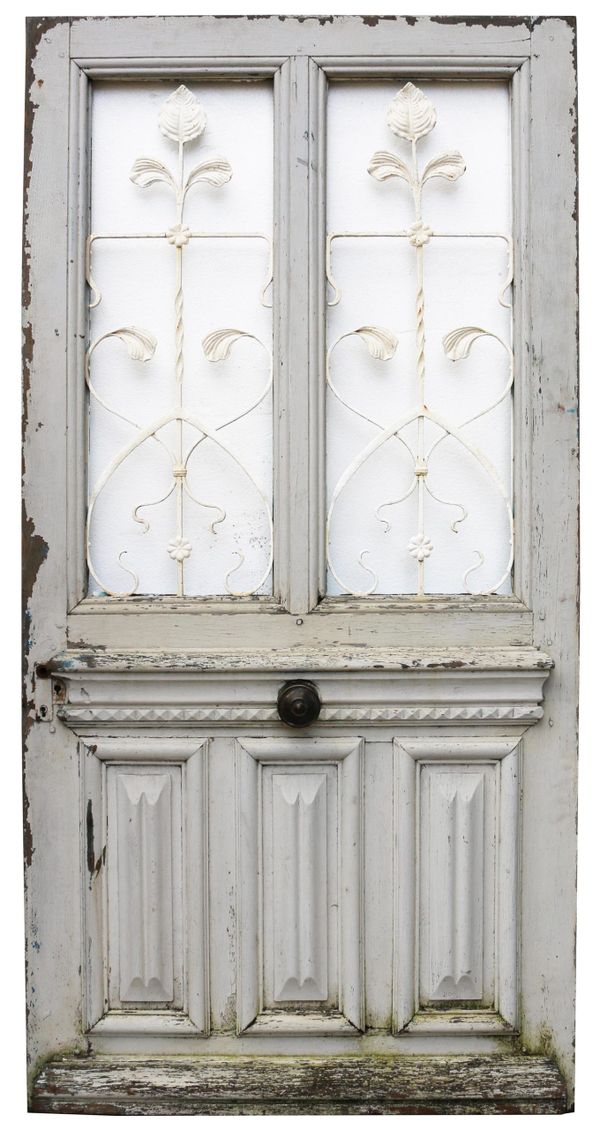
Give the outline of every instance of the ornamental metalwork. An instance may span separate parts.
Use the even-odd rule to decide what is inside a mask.
[[[174,322],[175,326],[174,403],[168,412],[144,427],[121,412],[97,392],[92,375],[94,353],[106,339],[117,338],[122,342],[132,359],[142,363],[152,359],[158,342],[152,332],[129,325],[108,331],[91,342],[86,354],[85,377],[90,396],[106,411],[135,428],[135,436],[119,450],[89,492],[86,535],[88,571],[105,594],[124,598],[138,592],[139,577],[125,560],[126,550],[118,553],[119,566],[132,578],[129,587],[117,593],[100,577],[92,556],[91,533],[97,501],[119,467],[144,443],[154,441],[169,461],[172,482],[161,498],[138,503],[131,516],[147,533],[151,523],[142,513],[176,495],[176,526],[165,550],[175,565],[177,596],[185,596],[185,565],[194,550],[194,539],[187,522],[189,504],[205,511],[213,534],[228,515],[215,499],[200,499],[193,494],[187,480],[191,457],[207,439],[234,463],[257,491],[268,522],[270,547],[267,566],[251,589],[240,592],[231,581],[244,562],[244,553],[234,550],[234,562],[224,578],[224,588],[231,596],[249,596],[261,589],[271,572],[273,555],[273,526],[271,504],[252,475],[222,434],[227,428],[255,410],[272,391],[272,352],[258,337],[241,329],[226,327],[207,334],[202,343],[207,361],[218,363],[227,359],[233,346],[241,339],[251,339],[266,356],[266,378],[259,395],[234,415],[213,427],[186,408],[184,396],[184,253],[191,240],[239,239],[264,240],[268,249],[268,274],[261,296],[261,305],[268,306],[267,294],[272,278],[272,244],[270,238],[257,232],[219,232],[191,231],[185,222],[185,204],[189,191],[202,184],[217,189],[230,181],[233,171],[228,159],[211,156],[186,172],[186,148],[202,136],[208,119],[199,101],[183,84],[164,103],[157,119],[161,134],[177,146],[177,166],[175,172],[154,157],[138,157],[132,166],[130,180],[144,190],[159,182],[168,186],[174,198],[173,225],[164,232],[120,233],[91,233],[86,244],[86,275],[91,294],[90,308],[96,307],[103,298],[92,277],[92,249],[97,240],[164,239],[175,251]],[[176,423],[174,447],[165,429]],[[186,441],[185,424],[194,432],[193,442]]]
[[[330,572],[344,592],[363,597],[376,593],[379,578],[366,562],[368,550],[361,551],[357,563],[372,578],[369,587],[361,591],[345,583],[332,553],[331,530],[339,498],[362,466],[389,441],[397,441],[412,461],[413,474],[408,488],[400,496],[380,502],[374,512],[386,531],[390,529],[390,508],[399,506],[417,492],[417,529],[405,548],[416,564],[416,595],[424,596],[426,563],[435,548],[426,528],[426,501],[453,508],[458,513],[450,525],[455,534],[468,515],[463,503],[443,498],[432,489],[428,478],[433,452],[451,435],[479,464],[502,499],[506,516],[508,549],[504,570],[493,586],[477,592],[489,594],[499,590],[511,573],[513,561],[514,525],[511,499],[498,472],[487,455],[465,436],[466,427],[490,413],[511,394],[514,377],[513,348],[496,334],[477,326],[461,326],[444,335],[443,348],[449,359],[457,362],[466,358],[477,341],[484,336],[495,340],[507,356],[508,378],[499,396],[480,412],[455,425],[426,403],[426,352],[424,274],[424,251],[432,239],[485,238],[504,240],[507,250],[508,272],[498,297],[501,306],[511,308],[505,297],[513,278],[513,250],[511,237],[495,232],[446,233],[433,230],[424,220],[422,212],[423,190],[434,177],[454,182],[467,171],[462,155],[452,150],[430,160],[421,171],[418,158],[418,142],[432,131],[436,123],[436,110],[425,94],[409,82],[397,93],[387,111],[387,124],[394,135],[411,147],[408,161],[389,151],[375,151],[366,171],[377,181],[399,180],[411,191],[414,208],[414,222],[404,231],[335,232],[328,235],[326,247],[326,275],[332,294],[328,305],[337,305],[342,297],[332,271],[333,242],[344,239],[395,238],[408,241],[414,251],[416,259],[415,326],[416,346],[416,404],[410,412],[386,424],[360,411],[342,394],[333,376],[332,358],[341,341],[357,334],[373,357],[384,362],[394,356],[398,342],[391,330],[370,324],[341,334],[329,347],[326,360],[326,382],[332,394],[352,413],[376,427],[378,432],[346,468],[332,491],[327,517],[327,558]],[[477,560],[464,571],[464,591],[474,593],[470,579],[485,561],[483,552],[475,550]],[[425,420],[436,426],[437,432],[432,442],[426,441]],[[416,451],[406,429],[416,422]]]

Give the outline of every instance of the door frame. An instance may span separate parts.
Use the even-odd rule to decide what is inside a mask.
[[[24,260],[24,435],[25,844],[30,1074],[32,1082],[49,1056],[88,1049],[81,977],[82,905],[78,728],[73,689],[83,677],[92,690],[86,733],[103,726],[99,711],[124,711],[128,685],[137,678],[155,679],[162,690],[176,678],[183,648],[199,689],[204,666],[231,680],[233,667],[218,656],[235,645],[247,655],[246,672],[261,671],[268,648],[277,678],[325,672],[343,642],[342,672],[351,672],[358,710],[384,710],[370,698],[378,664],[397,665],[387,709],[415,710],[405,675],[413,671],[430,711],[452,708],[442,684],[458,671],[463,713],[446,718],[457,738],[472,739],[477,709],[528,708],[508,722],[524,731],[520,789],[519,1047],[557,1063],[571,1098],[573,1083],[577,710],[577,392],[577,204],[575,28],[573,18],[491,18],[481,22],[429,17],[219,18],[218,17],[31,18],[28,22]],[[120,606],[82,599],[84,422],[82,367],[87,187],[85,176],[87,83],[93,76],[240,73],[279,74],[280,133],[290,119],[289,149],[308,163],[278,182],[278,198],[288,220],[278,268],[289,284],[279,289],[276,343],[286,376],[278,393],[285,426],[276,453],[281,476],[277,553],[292,567],[277,580],[284,605],[270,608],[209,603],[137,600]],[[316,603],[322,568],[322,440],[309,461],[289,436],[323,430],[321,321],[324,308],[323,183],[323,111],[328,76],[512,76],[517,227],[515,339],[528,345],[518,356],[515,404],[518,556],[515,571],[517,597],[376,601],[360,614],[354,648],[346,627],[356,610],[351,599]],[[328,705],[337,734],[357,725],[338,686]],[[297,288],[311,294],[314,334],[293,315]],[[112,679],[113,699],[98,706],[98,689]],[[270,710],[262,675],[255,708]],[[41,1081],[35,1109],[53,1108]],[[307,106],[317,143],[303,138]],[[130,734],[132,721],[113,716],[112,725]],[[418,729],[435,726],[433,714],[417,719]],[[303,113],[289,113],[292,99],[303,100]]]

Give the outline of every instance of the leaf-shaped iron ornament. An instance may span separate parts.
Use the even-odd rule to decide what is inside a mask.
[[[468,356],[475,341],[479,338],[485,336],[496,336],[487,331],[478,327],[467,326],[458,328],[448,333],[442,340],[443,349],[450,360],[455,362],[464,359]]]
[[[376,151],[369,162],[368,173],[380,182],[395,177],[402,179],[411,187],[417,213],[417,222],[421,221],[421,190],[426,182],[436,176],[452,181],[457,180],[467,169],[461,153],[451,151],[440,155],[429,161],[420,176],[416,154],[416,143],[430,132],[436,124],[436,111],[429,99],[409,81],[397,94],[390,105],[387,115],[387,123],[392,132],[413,145],[412,168],[390,151]],[[411,241],[416,247],[421,244]]]
[[[411,185],[412,179],[411,172],[403,161],[394,154],[388,151],[378,151],[373,154],[368,166],[368,173],[380,182],[391,177],[399,177]]]
[[[396,350],[398,342],[394,334],[390,331],[380,327],[374,326],[363,326],[351,332],[360,337],[365,343],[372,357],[378,360],[386,361],[392,358]]]
[[[104,334],[102,340],[117,336],[125,345],[131,358],[135,360],[144,362],[150,360],[154,355],[157,344],[156,338],[147,331],[132,326],[119,328]]]
[[[219,187],[226,183],[231,179],[233,171],[230,163],[226,159],[217,157],[205,161],[195,167],[190,173],[187,179],[185,189],[186,192],[193,185],[202,182],[206,182],[215,187]]]
[[[422,184],[434,177],[441,177],[451,181],[455,181],[466,172],[466,164],[461,154],[455,151],[452,151],[431,159],[425,167],[421,179]]]
[[[387,117],[387,123],[392,132],[396,135],[412,142],[427,135],[434,127],[436,123],[436,111],[429,99],[416,87],[409,81],[395,96],[388,110]]]
[[[245,331],[233,328],[226,328],[212,332],[204,338],[202,343],[204,352],[207,359],[212,362],[216,362],[228,359],[231,349],[235,342],[242,338],[249,338],[256,340],[255,336]]]
[[[177,89],[165,102],[162,106],[159,115],[159,127],[164,136],[175,142],[184,144],[199,136],[205,129],[207,119],[205,113],[196,97],[184,85],[180,85]]]
[[[164,182],[175,189],[175,183],[172,174],[164,164],[157,159],[145,157],[141,157],[136,159],[129,175],[132,182],[144,188],[156,182]]]

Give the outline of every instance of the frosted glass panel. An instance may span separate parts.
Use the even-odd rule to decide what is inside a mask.
[[[512,514],[511,190],[510,113],[508,90],[504,83],[386,83],[331,84],[328,101],[327,184],[328,277],[328,392],[327,396],[328,594],[510,593],[513,547]]]
[[[90,340],[89,541],[90,593],[97,594],[250,595],[272,592],[272,362],[271,261],[273,158],[273,113],[271,84],[190,83],[177,89],[177,83],[97,83],[93,93]]]

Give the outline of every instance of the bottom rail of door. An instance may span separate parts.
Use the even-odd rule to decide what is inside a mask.
[[[35,1080],[30,1108],[31,1112],[123,1115],[316,1114],[554,1114],[567,1113],[566,1087],[556,1066],[548,1059],[536,1056],[495,1054],[483,1056],[463,1055],[289,1056],[105,1057],[58,1058],[47,1063]]]

